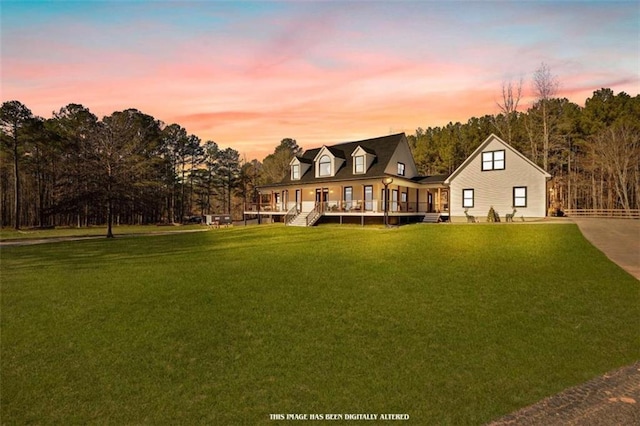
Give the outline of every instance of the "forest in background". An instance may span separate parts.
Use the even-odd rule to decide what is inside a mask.
[[[177,124],[168,125],[136,109],[119,111],[99,119],[84,105],[70,104],[53,113],[49,119],[34,116],[27,106],[16,100],[4,102],[0,110],[0,223],[4,226],[22,227],[85,226],[112,224],[146,224],[185,222],[192,216],[227,213],[240,220],[245,202],[257,202],[256,186],[280,181],[286,174],[292,157],[302,152],[295,139],[285,137],[263,161],[243,159],[233,148],[221,149],[214,140],[203,141]],[[525,112],[518,111],[523,83],[504,82],[497,114],[471,118],[465,123],[456,122],[440,127],[419,128],[408,138],[420,175],[450,174],[493,132],[552,175],[549,185],[550,210],[581,209],[640,209],[640,94],[633,97],[623,92],[616,94],[610,89],[597,89],[582,107],[564,98],[554,97],[558,83],[544,64],[534,73],[533,85],[537,99]]]
[[[509,101],[509,92],[514,88],[507,84],[503,89],[503,103],[499,105],[501,113],[470,118],[466,123],[451,123],[442,127],[419,128],[414,134],[408,137],[419,172],[424,175],[451,174],[492,132],[498,136],[552,175],[549,185],[550,210],[583,209],[622,209],[627,211],[640,208],[640,95],[632,97],[623,92],[616,94],[610,89],[602,89],[595,91],[582,107],[564,98],[539,99],[525,112],[510,110],[504,105],[517,105],[515,96]]]

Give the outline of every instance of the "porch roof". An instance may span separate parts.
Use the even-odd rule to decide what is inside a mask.
[[[444,184],[445,180],[447,179],[449,175],[434,175],[430,176],[419,176],[413,179],[415,181],[421,184]]]

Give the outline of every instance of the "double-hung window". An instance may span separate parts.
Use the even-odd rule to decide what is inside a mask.
[[[462,205],[463,208],[473,208],[474,206],[474,189],[463,189],[462,194],[463,194]]]
[[[482,171],[499,170],[505,170],[505,150],[499,150],[497,151],[488,151],[482,153]]]
[[[293,165],[292,166],[292,171],[291,176],[292,180],[296,180],[300,179],[300,165],[296,164],[295,164]]]
[[[405,176],[405,164],[400,162],[398,162],[397,165],[397,174],[400,176]]]
[[[527,205],[527,187],[514,187],[513,190],[513,207],[526,207]]]

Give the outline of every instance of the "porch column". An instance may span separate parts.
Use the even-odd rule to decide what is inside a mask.
[[[442,212],[441,209],[441,189],[442,188],[438,187],[437,192],[437,203],[436,201],[437,208],[437,212]]]

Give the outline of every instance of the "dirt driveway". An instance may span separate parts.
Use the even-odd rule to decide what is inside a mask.
[[[583,234],[593,245],[599,249],[611,260],[617,264],[640,281],[640,220],[628,219],[584,218],[572,218],[572,221],[577,224]]]

